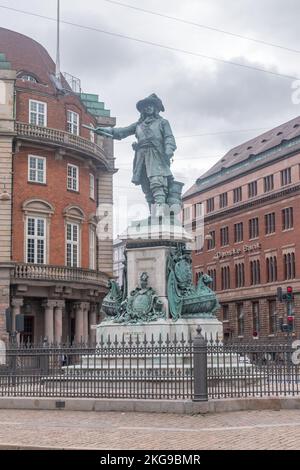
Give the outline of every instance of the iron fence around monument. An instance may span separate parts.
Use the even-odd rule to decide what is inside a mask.
[[[135,399],[185,399],[197,401],[204,401],[211,399],[275,396],[293,396],[300,395],[300,352],[290,338],[266,343],[255,341],[223,344],[220,340],[208,340],[202,336],[200,328],[195,338],[159,338],[155,342],[153,338],[127,337],[102,340],[96,345],[86,344],[49,344],[45,342],[38,344],[7,344],[5,359],[2,352],[0,371],[0,396],[13,397],[44,397],[65,398],[69,397]]]
[[[215,399],[225,398],[269,397],[274,396],[279,397],[300,395],[300,350],[297,350],[298,345],[288,337],[273,340],[267,343],[256,340],[246,342],[234,342],[222,344],[218,341],[207,341],[207,359],[208,363],[207,372],[208,396]]]
[[[95,346],[82,343],[69,345],[62,345],[44,343],[39,345],[28,344],[17,344],[9,345],[6,351],[6,360],[5,365],[0,366],[0,396],[55,397],[114,398],[157,399],[186,399],[191,397],[193,387],[192,360],[193,356],[192,351],[193,343],[191,339],[161,339],[130,337],[101,341]]]

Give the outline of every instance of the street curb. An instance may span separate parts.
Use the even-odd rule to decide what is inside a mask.
[[[82,447],[78,446],[78,447],[67,446],[61,447],[57,445],[58,446],[50,446],[52,445],[46,446],[31,445],[23,444],[14,444],[8,443],[10,444],[1,443],[0,446],[0,451],[5,450],[38,450],[42,451],[47,450],[70,450],[70,451],[74,450],[79,451],[98,450],[106,450],[106,449],[91,447],[85,446],[87,447]]]
[[[251,398],[234,398],[210,400],[206,402],[194,402],[190,400],[158,400],[110,399],[78,398],[66,398],[60,397],[56,398],[4,397],[0,397],[0,409],[44,410],[86,411],[90,411],[109,412],[113,411],[120,412],[143,412],[160,413],[193,414],[220,413],[238,411],[263,410],[300,409],[300,397],[273,397]]]

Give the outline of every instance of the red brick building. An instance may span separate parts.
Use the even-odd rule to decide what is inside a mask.
[[[196,182],[184,195],[184,219],[187,226],[192,226],[196,239],[196,249],[193,253],[193,266],[195,281],[201,272],[207,272],[214,278],[214,286],[221,304],[219,318],[223,323],[224,337],[247,339],[254,337],[269,339],[282,335],[280,323],[287,323],[287,303],[278,301],[276,297],[277,287],[282,287],[285,293],[287,286],[293,287],[294,299],[294,334],[300,335],[300,135],[300,116],[231,150]],[[197,221],[204,217],[204,234],[196,229]]]
[[[4,312],[8,306],[12,307],[13,321],[19,313],[25,314],[25,329],[23,339],[36,341],[46,336],[48,340],[87,339],[93,335],[90,326],[96,323],[101,301],[106,292],[107,280],[112,274],[112,229],[111,225],[112,189],[112,177],[115,172],[112,143],[89,132],[81,125],[115,125],[115,120],[99,101],[98,96],[74,92],[62,75],[58,84],[55,80],[55,64],[42,46],[26,36],[0,28],[0,298],[0,336],[5,336]],[[98,219],[104,216],[107,221],[106,236],[96,237]]]

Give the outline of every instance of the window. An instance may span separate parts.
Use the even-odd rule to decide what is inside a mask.
[[[229,306],[228,304],[224,304],[222,307],[223,316],[221,317],[223,317],[223,321],[228,321],[229,319]]]
[[[95,198],[95,179],[94,175],[90,173],[89,176],[89,184],[90,198],[94,200]]]
[[[89,234],[89,267],[91,270],[95,270],[96,268],[96,232],[94,227],[90,227]],[[118,250],[117,250],[118,252],[120,251]]]
[[[235,266],[235,282],[236,288],[244,287],[245,283],[245,278],[244,263],[237,263]]]
[[[290,167],[285,169],[280,172],[281,178],[281,186],[283,186],[287,185],[291,183],[291,169]]]
[[[42,102],[34,100],[29,100],[29,123],[33,125],[42,126],[47,126],[47,103]]]
[[[239,242],[243,241],[243,224],[242,222],[240,223],[234,224],[234,240],[235,242]]]
[[[214,211],[214,198],[211,198],[206,201],[207,209],[207,213]]]
[[[276,301],[274,300],[270,300],[269,303],[269,333],[271,334],[275,334],[277,329],[277,318],[276,305]]]
[[[198,217],[202,217],[203,215],[203,205],[202,203],[198,203],[196,204],[195,205],[195,215],[196,219]]]
[[[275,232],[275,227],[276,229],[275,222],[275,214],[274,212],[265,215],[265,234],[270,234]]]
[[[252,302],[252,319],[253,331],[253,335],[254,337],[258,336],[260,328],[259,309],[259,302]]]
[[[215,247],[215,231],[210,231],[208,234],[207,244],[207,248],[208,250],[216,248]]]
[[[293,228],[293,209],[291,206],[290,208],[286,208],[282,210],[282,230],[285,230]]]
[[[78,113],[71,111],[68,110],[67,113],[67,131],[73,134],[78,135],[79,135],[79,117]]]
[[[191,206],[186,206],[188,207],[184,207],[183,212],[184,223],[185,222],[190,221],[191,219]]]
[[[67,167],[67,188],[70,190],[75,191],[79,191],[79,170],[78,166],[72,165],[73,164],[68,164]]]
[[[236,303],[237,315],[237,330],[238,336],[243,336],[244,334],[245,325],[244,320],[244,310],[243,305],[242,303],[238,303],[237,305]]]
[[[259,235],[259,219],[257,218],[253,218],[249,220],[249,239],[257,238]]]
[[[250,262],[250,273],[251,285],[261,284],[260,283],[260,262],[259,260],[255,260]]]
[[[80,229],[78,224],[72,223],[67,223],[67,247],[66,245],[67,258],[66,263],[68,267],[79,267],[79,233]]]
[[[220,208],[223,208],[227,206],[228,204],[228,196],[227,192],[220,194],[219,199],[219,204]]]
[[[210,288],[214,291],[216,291],[217,287],[216,282],[216,269],[208,269],[207,273],[212,279],[212,285],[211,283]]]
[[[203,271],[200,271],[196,272],[196,278],[195,276],[196,284],[198,284],[198,282],[201,276],[203,276],[204,272]]]
[[[222,290],[230,289],[230,270],[229,266],[225,266],[221,268],[221,286]]]
[[[236,203],[242,201],[242,187],[238,187],[238,188],[233,189],[233,202]]]
[[[277,281],[277,257],[275,256],[271,256],[266,258],[266,266],[267,282],[273,282]]]
[[[273,175],[269,175],[265,177],[264,178],[264,192],[268,192],[274,189],[274,179]]]
[[[248,184],[248,197],[251,198],[256,196],[257,194],[257,181],[254,181]]]
[[[289,253],[284,254],[284,279],[286,280],[293,279],[296,277],[295,260],[295,253],[293,252]]]
[[[37,79],[33,76],[29,74],[24,74],[20,77],[17,78],[21,78],[22,81],[28,81],[34,83],[38,83]]]
[[[28,158],[28,181],[31,182],[42,183],[46,183],[46,158],[29,155]]]
[[[221,246],[225,246],[229,244],[229,230],[227,225],[226,227],[222,227],[220,230],[220,234]]]
[[[203,240],[203,236],[202,234],[195,236],[195,247],[196,253],[201,253],[199,252],[203,251],[203,247],[204,243]]]
[[[27,217],[27,227],[26,234],[27,232],[26,241],[26,262],[29,263],[41,264],[45,264],[46,260],[46,222],[44,218]]]

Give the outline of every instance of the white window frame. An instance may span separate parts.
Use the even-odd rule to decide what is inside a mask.
[[[89,176],[89,194],[91,199],[94,200],[95,200],[95,178],[94,174],[90,173]]]
[[[25,259],[26,263],[40,264],[42,265],[47,264],[47,222],[46,218],[42,217],[38,217],[30,215],[26,217],[26,235],[25,239],[26,241],[26,246]],[[43,240],[44,244],[43,258],[43,262],[38,262],[38,241]],[[34,252],[33,261],[29,261],[28,258],[29,255],[28,244],[29,239],[32,239],[34,242]],[[44,229],[43,236],[37,234],[38,221],[43,221]],[[34,220],[34,235],[28,234],[29,220],[30,219]]]
[[[41,184],[45,184],[46,182],[46,158],[44,157],[29,154],[28,157],[28,182],[38,183]],[[31,168],[30,163],[31,163],[31,159],[35,159],[36,163],[34,168]],[[38,169],[38,162],[39,160],[43,162],[43,169]],[[42,172],[43,178],[42,182],[41,180],[40,182],[38,178],[39,172]],[[34,171],[35,175],[35,176],[32,180],[31,176],[31,171]]]
[[[28,81],[34,83],[38,83],[37,79],[33,76],[29,74],[24,74],[20,77],[18,77],[16,78],[21,78],[23,82],[24,81]]]
[[[184,223],[191,221],[192,217],[192,205],[187,205],[183,207],[183,213]]]
[[[78,192],[79,190],[79,167],[75,165],[67,163],[67,189],[71,191],[75,191]],[[75,168],[76,170],[76,176],[74,176],[73,171]],[[72,173],[70,176],[69,173],[69,169],[72,169]],[[75,186],[74,184],[75,181]]]
[[[200,203],[196,203],[195,206],[195,217],[198,218],[203,216],[204,215],[204,211],[203,204],[201,201]]]
[[[78,268],[80,268],[81,264],[81,258],[80,253],[81,245],[80,240],[81,242],[81,228],[80,224],[74,222],[68,221],[66,223],[66,231],[65,235],[66,245],[66,258],[65,262],[67,267]],[[76,266],[74,262],[74,257],[75,247],[77,248],[77,261]],[[77,240],[74,240],[74,229],[75,225],[77,228]],[[71,228],[71,239],[68,239],[68,226],[72,227]],[[69,245],[71,250],[70,253],[70,262],[68,262],[68,247]]]
[[[76,112],[69,110],[67,110],[67,128],[68,132],[74,135],[79,135],[79,114]]]
[[[47,104],[48,103],[35,100],[29,99],[29,123],[32,125],[34,125],[42,127],[46,127],[47,125]],[[37,106],[37,111],[32,111],[31,107],[34,102]],[[39,112],[38,108],[40,104],[44,106],[44,112]],[[31,114],[33,113],[36,115],[35,122],[32,122],[31,118]],[[39,115],[42,115],[43,117],[43,124],[40,124],[39,121]]]
[[[89,231],[89,269],[94,270],[96,270],[96,231],[94,227],[90,226]]]

